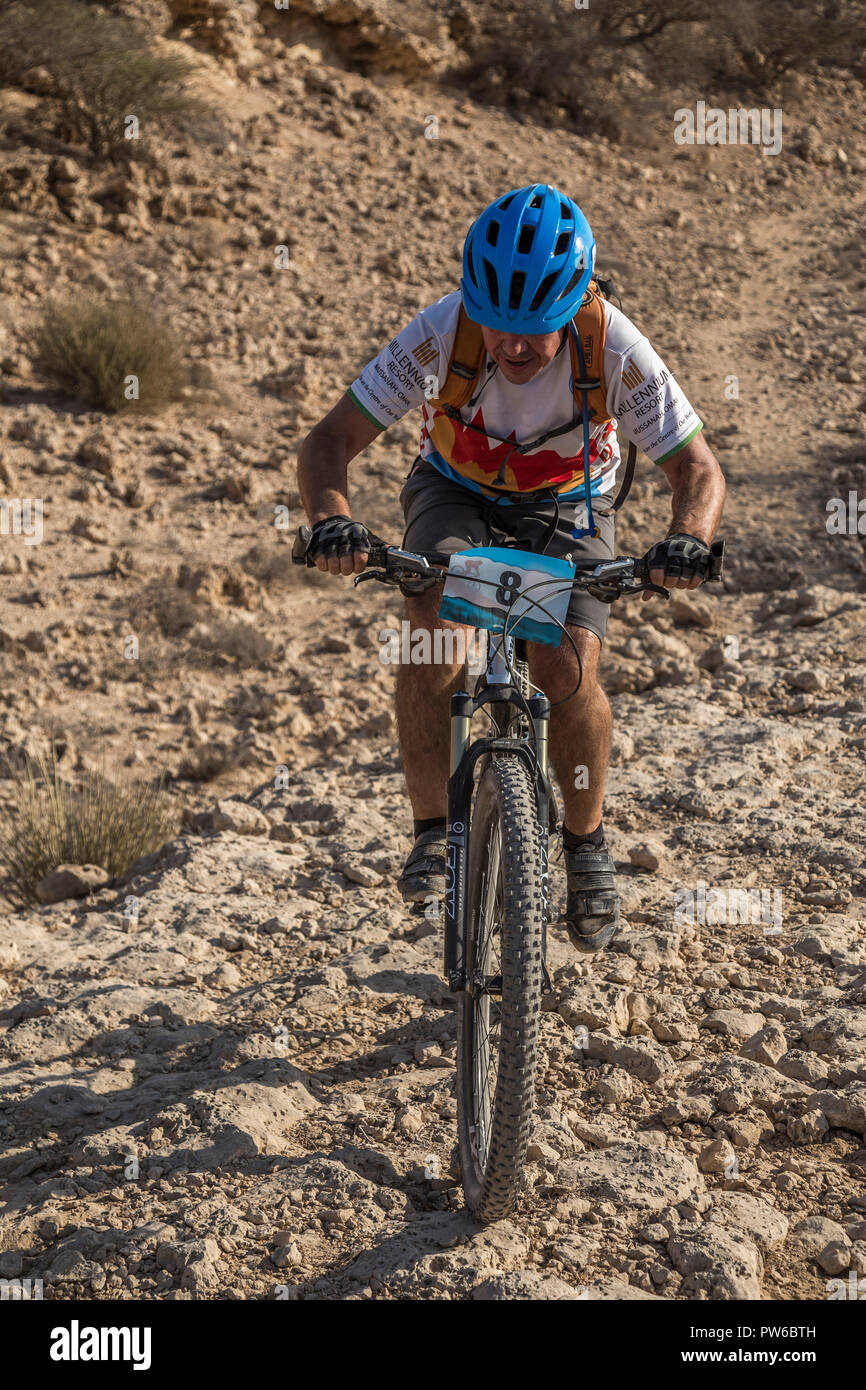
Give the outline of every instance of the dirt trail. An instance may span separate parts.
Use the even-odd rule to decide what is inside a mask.
[[[843,163],[813,164],[788,149],[774,162],[749,149],[639,162],[614,147],[523,125],[435,88],[377,84],[312,55],[275,56],[280,101],[242,95],[229,149],[174,151],[170,217],[128,194],[132,227],[80,230],[38,204],[2,209],[11,249],[0,270],[12,303],[5,379],[7,462],[20,492],[46,496],[46,542],[3,558],[4,750],[17,762],[59,721],[69,766],[80,770],[104,751],[134,768],[167,767],[188,817],[182,834],[127,881],[87,899],[0,918],[0,1276],[43,1278],[52,1298],[821,1298],[850,1270],[866,1274],[866,829],[866,632],[863,536],[828,534],[826,500],[866,486],[862,428],[864,265],[855,235],[862,208]],[[374,349],[419,306],[453,286],[461,233],[479,204],[542,170],[585,202],[600,243],[619,264],[624,303],[688,387],[728,476],[729,575],[719,595],[613,610],[603,666],[617,724],[606,817],[623,881],[626,930],[602,959],[577,962],[560,927],[552,931],[537,1114],[524,1200],[513,1219],[483,1231],[466,1218],[454,1175],[454,1011],[440,978],[438,925],[404,913],[391,884],[410,842],[390,712],[392,673],[378,660],[378,630],[401,617],[395,597],[291,574],[273,506],[300,518],[290,463],[298,441]],[[106,421],[56,403],[19,352],[41,293],[36,267],[48,253],[63,285],[138,277],[173,308],[200,368],[194,395],[162,421]],[[416,421],[390,431],[355,474],[354,510],[383,535],[399,534],[398,489],[415,447]],[[618,536],[622,551],[643,550],[667,526],[667,487],[644,460]],[[822,136],[861,159],[862,133],[851,94],[823,91]],[[282,279],[266,264],[287,236],[293,267]],[[143,639],[134,670],[120,654],[128,630]],[[423,138],[428,111],[440,114],[440,143]]]

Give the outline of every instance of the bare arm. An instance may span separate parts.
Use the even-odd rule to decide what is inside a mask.
[[[300,446],[298,460],[298,483],[302,501],[311,524],[336,515],[351,516],[347,494],[348,464],[381,433],[380,427],[376,426],[356,407],[348,396],[343,396],[328,414],[313,428]],[[361,571],[366,563],[366,556],[356,552],[354,556],[334,557],[328,560],[321,556],[315,561],[319,570],[347,574]]]
[[[661,466],[672,488],[672,522],[668,534],[686,533],[694,536],[708,544],[712,541],[720,520],[726,489],[724,477],[719,464],[704,439],[703,434],[699,435]]]

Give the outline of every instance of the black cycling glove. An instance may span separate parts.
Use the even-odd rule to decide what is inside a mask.
[[[708,575],[711,557],[710,547],[697,538],[689,534],[679,533],[668,537],[651,547],[645,557],[649,570],[662,570],[669,579],[683,579],[687,581],[695,577],[705,580]]]
[[[371,546],[369,533],[364,526],[343,515],[338,515],[315,522],[312,528],[312,536],[308,551],[309,556],[314,560],[321,556],[327,558],[348,556],[356,553],[369,553]]]

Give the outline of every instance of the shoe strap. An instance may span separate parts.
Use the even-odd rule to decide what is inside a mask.
[[[613,873],[615,869],[614,863],[607,846],[599,848],[587,845],[575,851],[565,850],[566,869],[569,873],[578,872],[602,872]]]

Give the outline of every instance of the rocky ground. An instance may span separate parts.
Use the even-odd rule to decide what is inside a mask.
[[[2,535],[0,743],[13,769],[54,734],[70,770],[102,761],[168,774],[183,832],[127,880],[86,899],[0,917],[0,1277],[42,1277],[51,1298],[828,1298],[828,1280],[866,1271],[866,834],[859,811],[866,786],[864,536],[827,533],[827,501],[866,493],[862,90],[839,77],[790,78],[783,153],[674,147],[642,152],[514,121],[440,82],[454,40],[421,22],[397,35],[375,5],[294,4],[290,30],[263,7],[171,0],[160,41],[196,49],[223,124],[212,145],[192,136],[157,145],[135,174],[108,174],[71,149],[20,152],[13,133],[39,98],[0,92],[9,134],[0,150],[3,492],[45,499],[44,541]],[[539,176],[559,182],[583,203],[625,303],[686,385],[728,476],[728,575],[720,592],[614,610],[604,662],[618,730],[606,817],[622,872],[627,930],[600,960],[576,961],[560,928],[553,929],[537,1118],[525,1197],[513,1219],[483,1231],[466,1218],[452,1165],[454,1010],[440,977],[438,925],[403,911],[391,883],[410,841],[390,711],[391,669],[378,661],[380,628],[401,618],[395,597],[291,572],[287,547],[300,513],[292,466],[297,443],[370,355],[421,305],[454,287],[465,226],[496,191]],[[33,372],[29,332],[47,292],[140,286],[180,327],[195,369],[184,401],[159,418],[105,417],[65,401]],[[355,470],[354,511],[382,535],[399,536],[398,490],[413,455],[415,421],[390,430]],[[668,524],[664,485],[643,461],[618,538],[623,553],[641,552]],[[763,891],[769,920],[689,920],[682,903],[703,884],[707,895]],[[274,268],[274,246],[290,247],[289,268]]]

